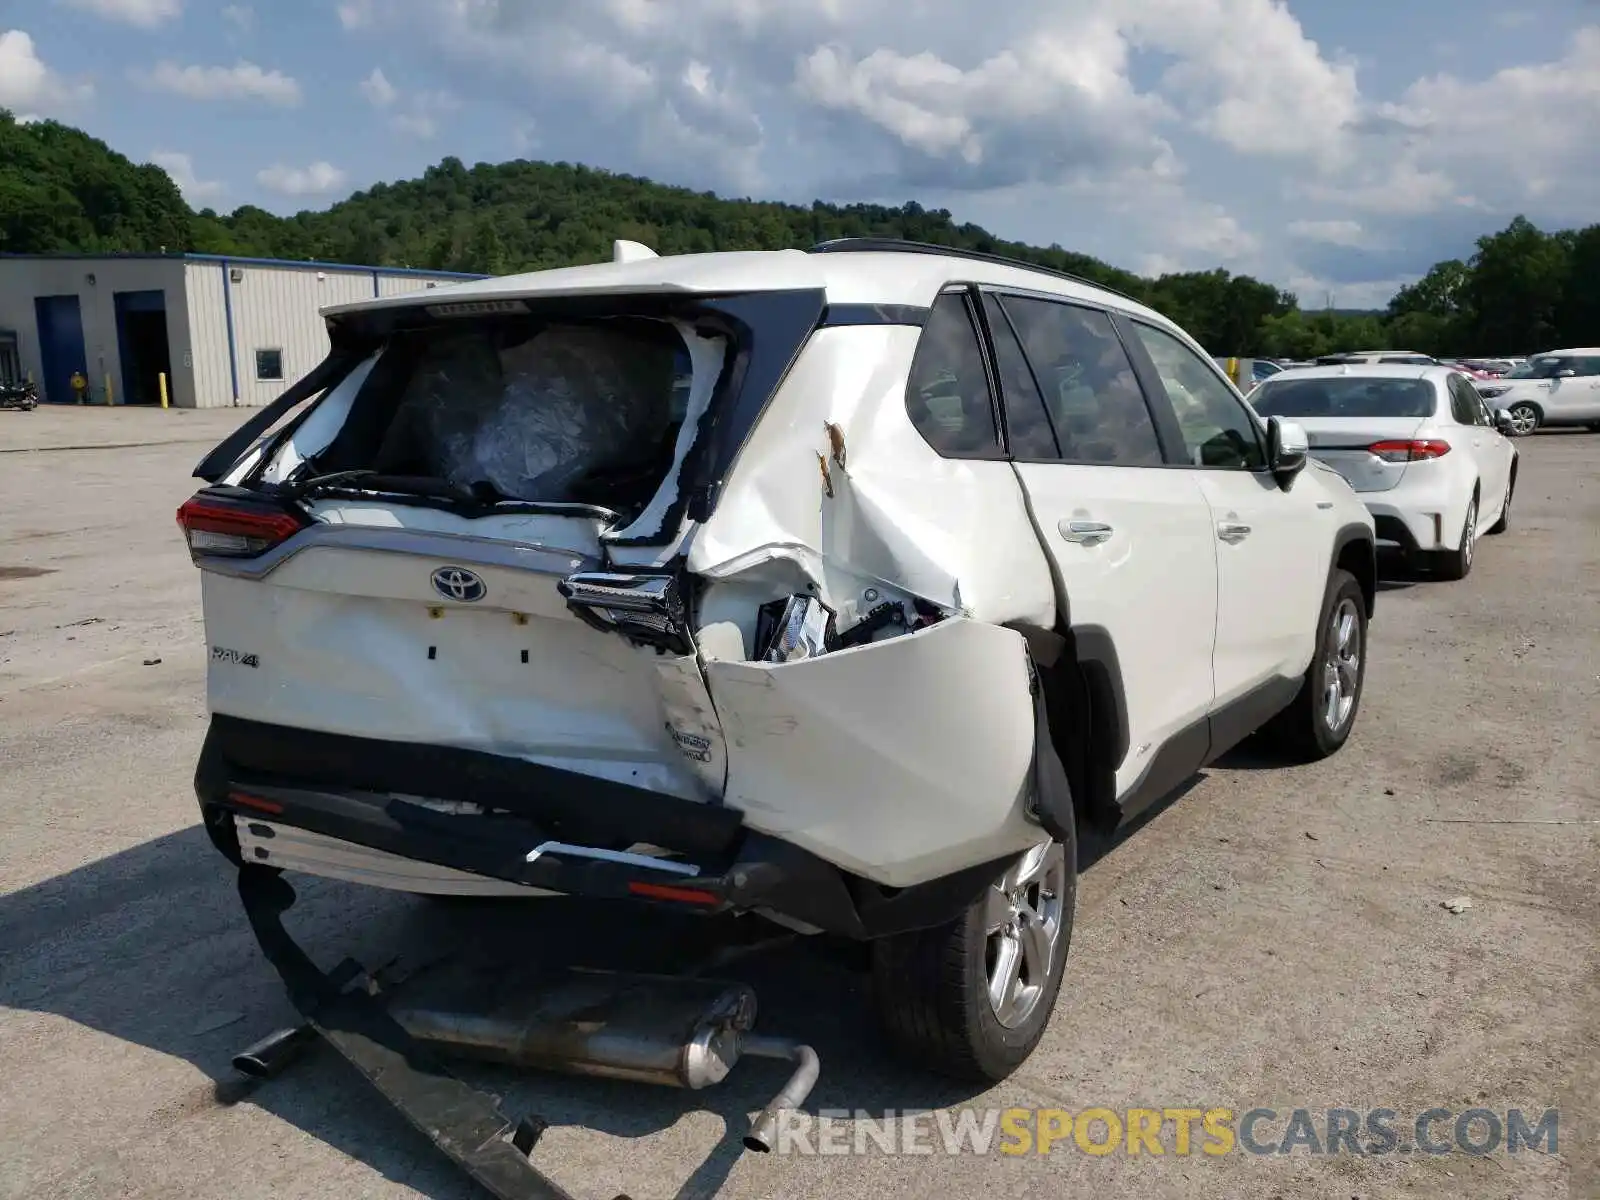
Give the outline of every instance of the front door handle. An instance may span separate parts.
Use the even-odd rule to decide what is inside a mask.
[[[1062,519],[1058,524],[1058,531],[1065,541],[1092,547],[1108,540],[1114,533],[1113,526],[1095,521]]]
[[[1222,522],[1217,526],[1219,539],[1230,544],[1236,544],[1243,541],[1252,531],[1250,525],[1234,522]]]

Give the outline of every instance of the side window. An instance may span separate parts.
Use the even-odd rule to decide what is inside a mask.
[[[1007,316],[995,295],[985,294],[984,301],[1000,382],[1010,450],[1014,457],[1026,460],[1057,460],[1060,456],[1058,441],[1036,381]]]
[[[1475,388],[1459,375],[1451,375],[1448,379],[1451,400],[1452,414],[1459,425],[1485,425],[1483,404]]]
[[[1600,376],[1600,357],[1584,357],[1570,360],[1570,366],[1575,369],[1579,377],[1589,377]]]
[[[1176,413],[1190,463],[1204,468],[1257,469],[1265,467],[1266,459],[1260,431],[1244,405],[1218,373],[1184,343],[1167,332],[1140,322],[1133,322],[1141,342],[1150,355]]]
[[[926,322],[913,359],[907,391],[907,413],[919,433],[941,456],[955,458],[998,458],[1001,452],[992,399],[976,329],[965,292],[946,292],[937,299]]]
[[[1103,312],[1054,301],[1008,296],[1000,302],[1014,323],[1033,375],[1037,377],[1064,462],[1129,466],[1161,466],[1163,459],[1151,414],[1131,364],[1108,316]]]

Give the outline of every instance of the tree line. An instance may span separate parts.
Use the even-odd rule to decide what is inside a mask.
[[[1303,311],[1293,293],[1221,268],[1145,278],[1053,243],[1046,248],[1007,241],[940,208],[814,202],[809,206],[726,198],[575,164],[518,161],[469,167],[449,156],[416,179],[376,185],[322,210],[281,217],[249,204],[226,214],[192,209],[160,167],[136,164],[80,130],[52,121],[20,123],[0,109],[0,253],[185,251],[501,274],[606,260],[615,237],[640,241],[662,254],[803,247],[833,238],[863,236],[902,238],[1004,255],[1076,275],[1131,296],[1171,316],[1214,352],[1304,358],[1340,350],[1391,347],[1448,355],[1527,353],[1557,346],[1600,344],[1600,225],[1546,234],[1519,216],[1503,231],[1480,238],[1470,258],[1439,263],[1416,283],[1400,290],[1384,312]]]

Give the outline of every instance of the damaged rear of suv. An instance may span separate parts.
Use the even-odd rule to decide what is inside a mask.
[[[999,1079],[1031,1053],[1053,1008],[1071,938],[1078,820],[1120,821],[1271,717],[1312,752],[1337,750],[1353,722],[1370,591],[1371,523],[1340,481],[1308,477],[1276,525],[1314,577],[1278,585],[1285,616],[1217,619],[1233,585],[1220,572],[1205,457],[1291,487],[1305,456],[1277,426],[1207,430],[1204,391],[1147,331],[1197,355],[1173,326],[1129,301],[1022,266],[908,246],[853,243],[795,251],[655,258],[631,248],[612,263],[499,279],[328,310],[329,359],[199,464],[204,486],[177,514],[202,575],[211,720],[195,782],[208,834],[229,859],[419,893],[616,896],[703,912],[754,913],[794,930],[872,941],[879,1007],[896,1042],[939,1070]],[[1147,451],[1190,460],[1201,472],[1143,472],[1154,499],[1113,476]],[[1249,662],[1250,688],[1222,697],[1212,661],[1220,644]],[[1132,520],[1133,567],[1093,509],[1102,492]],[[1172,629],[1172,602],[1196,609]],[[1199,458],[1182,446],[1200,428]]]

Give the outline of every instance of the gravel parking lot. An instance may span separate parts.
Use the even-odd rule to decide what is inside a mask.
[[[1291,1109],[1395,1109],[1401,1129],[1427,1108],[1559,1111],[1559,1149],[1506,1154],[1085,1154],[1069,1138],[1047,1155],[740,1155],[736,1133],[781,1081],[780,1068],[748,1063],[711,1093],[687,1094],[591,1082],[491,1076],[510,1110],[529,1107],[553,1120],[537,1161],[579,1197],[1037,1196],[1572,1197],[1600,1195],[1594,1108],[1600,1073],[1600,436],[1550,433],[1526,439],[1511,531],[1483,541],[1472,576],[1458,585],[1393,580],[1379,598],[1364,705],[1352,743],[1329,762],[1285,770],[1238,751],[1128,837],[1095,848],[1082,880],[1067,983],[1050,1032],[1022,1073],[986,1095],[963,1092],[891,1065],[875,1042],[862,978],[815,951],[745,965],[763,1000],[762,1028],[809,1039],[823,1058],[811,1109],[1271,1108],[1280,1115],[1256,1136],[1277,1141]],[[232,890],[231,872],[198,830],[190,777],[205,721],[198,583],[172,519],[194,463],[240,414],[45,409],[0,415],[0,1163],[0,1197],[471,1197],[469,1186],[332,1054],[315,1055],[281,1080],[249,1089],[232,1079],[230,1054],[292,1016],[276,977],[259,955]],[[290,922],[326,966],[354,950],[369,962],[491,940],[518,961],[615,936],[677,947],[678,930],[564,901],[484,911],[310,882]],[[1464,895],[1472,907],[1455,915],[1442,902]]]

